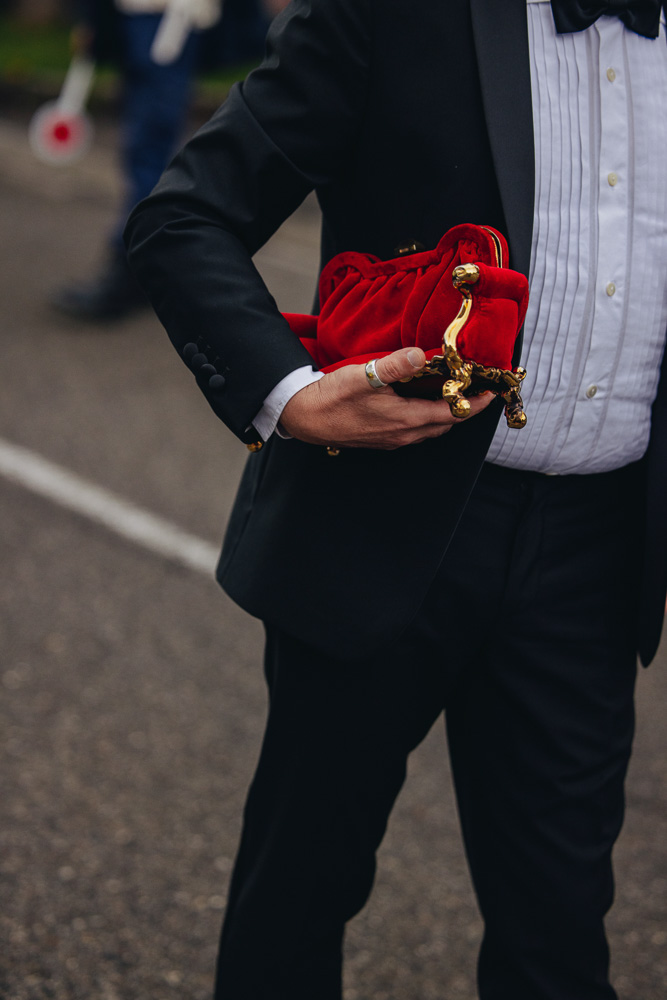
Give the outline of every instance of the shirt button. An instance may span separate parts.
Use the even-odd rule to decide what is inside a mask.
[[[608,181],[609,185],[613,187],[617,184],[618,180],[618,175],[614,172],[610,172],[608,175]]]
[[[607,77],[610,82],[614,82],[615,78],[616,78],[616,74],[613,68],[608,68],[606,72]]]
[[[610,297],[614,295],[616,291],[616,287],[614,283],[612,282],[611,282],[606,285],[606,294]]]
[[[586,391],[586,396],[589,398],[593,398],[596,394],[599,388],[594,384],[588,387]]]

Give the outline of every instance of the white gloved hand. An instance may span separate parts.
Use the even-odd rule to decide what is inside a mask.
[[[180,56],[191,30],[204,30],[212,26],[220,16],[220,3],[215,0],[169,0],[151,48],[151,59],[161,65],[171,64]]]
[[[117,8],[127,14],[164,12],[151,48],[151,59],[162,66],[175,61],[181,53],[191,30],[205,30],[213,26],[219,19],[221,15],[222,0],[116,0]]]
[[[193,26],[199,30],[203,30],[215,24],[220,17],[222,4],[221,0],[115,0],[115,6],[121,11],[128,14],[149,13],[164,11],[171,7],[181,8],[190,13]]]

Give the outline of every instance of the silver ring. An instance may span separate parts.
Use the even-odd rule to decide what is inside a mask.
[[[365,364],[365,374],[370,386],[374,389],[382,388],[388,385],[388,383],[383,382],[379,377],[376,370],[376,359],[374,359]]]

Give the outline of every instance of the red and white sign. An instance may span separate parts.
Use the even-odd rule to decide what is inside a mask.
[[[44,162],[55,165],[68,165],[83,156],[91,144],[93,133],[92,121],[84,110],[94,75],[94,63],[87,58],[75,57],[71,63],[60,96],[54,101],[47,102],[36,111],[31,120],[28,134],[31,147],[35,155]]]

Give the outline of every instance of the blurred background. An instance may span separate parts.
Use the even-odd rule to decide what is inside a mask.
[[[115,241],[130,186],[126,156],[128,66],[106,36],[71,35],[109,7],[46,0],[0,0],[0,275],[2,384],[0,391],[0,721],[2,760],[0,771],[0,997],[10,1000],[170,1000],[206,1000],[210,995],[216,946],[246,789],[258,750],[265,712],[260,626],[231,605],[212,580],[215,559],[246,451],[213,416],[152,315],[116,270]],[[460,842],[441,726],[437,726],[412,759],[410,775],[382,847],[377,887],[370,904],[349,929],[345,1000],[475,1000],[475,958],[481,931]],[[637,745],[628,786],[628,820],[617,851],[618,896],[609,924],[618,990],[623,1000],[665,1000],[667,984],[667,643],[656,662],[639,680]],[[228,1],[221,19],[202,34],[191,65],[179,140],[201,124],[261,55],[261,37],[280,6]],[[28,130],[37,110],[60,95],[73,52],[97,60],[87,111],[95,127],[87,153],[65,166],[42,162],[28,143]],[[281,309],[308,312],[315,287],[319,237],[318,205],[309,199],[256,257]]]

